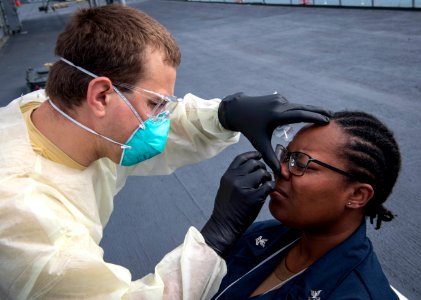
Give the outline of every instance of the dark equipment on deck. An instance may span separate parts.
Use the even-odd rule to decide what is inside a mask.
[[[45,88],[47,79],[48,78],[49,68],[48,66],[42,66],[44,67],[35,68],[31,68],[31,67],[26,70],[26,79],[27,85],[30,91],[33,91]]]

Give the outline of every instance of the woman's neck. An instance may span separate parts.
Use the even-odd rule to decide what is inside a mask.
[[[321,233],[313,231],[304,231],[302,237],[297,244],[296,244],[290,249],[286,255],[286,266],[291,272],[296,273],[312,264],[329,251],[348,238],[358,228],[357,224],[354,226],[350,226],[345,230],[328,233]]]

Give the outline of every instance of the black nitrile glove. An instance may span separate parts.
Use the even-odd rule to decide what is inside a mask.
[[[268,195],[274,188],[274,183],[271,179],[271,174],[267,171],[264,163],[260,161],[261,157],[260,153],[254,151],[241,154],[235,158],[221,179],[219,188],[216,197],[214,208],[210,218],[203,228],[201,232],[207,244],[211,247],[222,257],[226,254],[228,250],[251,224],[257,216]]]
[[[272,135],[274,130],[279,126],[287,124],[305,122],[323,124],[329,122],[329,117],[331,113],[319,107],[289,103],[287,99],[278,94],[274,94],[254,97],[248,96],[242,93],[237,93],[226,97],[221,102],[218,112],[219,120],[223,127],[230,130],[241,132],[262,155],[264,160],[275,174],[280,174],[280,164],[277,159],[271,144]]]

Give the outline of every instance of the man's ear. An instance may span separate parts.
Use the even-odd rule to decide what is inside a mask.
[[[361,208],[365,206],[370,200],[374,195],[374,191],[373,187],[369,184],[365,183],[354,183],[351,192],[348,198],[347,207],[354,208]]]
[[[107,106],[110,100],[110,96],[114,91],[111,80],[106,77],[97,77],[90,81],[89,85],[88,85],[86,101],[88,106],[95,116],[99,117],[103,117],[105,115]]]

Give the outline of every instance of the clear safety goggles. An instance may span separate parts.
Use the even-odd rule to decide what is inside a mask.
[[[116,92],[129,107],[139,121],[142,128],[144,128],[143,120],[137,111],[128,100],[124,94],[116,87],[120,87],[131,91],[140,95],[141,101],[138,101],[138,103],[144,113],[154,122],[160,122],[166,120],[174,110],[179,102],[184,100],[175,96],[168,96],[149,90],[123,83],[113,82],[113,87]],[[59,59],[67,64],[94,78],[98,77],[97,75],[81,67],[74,64],[68,60],[62,57]]]
[[[173,112],[177,105],[179,103],[183,101],[183,99],[172,95],[172,96],[165,95],[146,89],[140,87],[136,87],[128,84],[115,82],[114,84],[116,87],[120,87],[129,90],[135,94],[135,100],[140,99],[139,103],[142,107],[143,111],[147,113],[148,118],[155,122],[159,121],[164,120]]]

